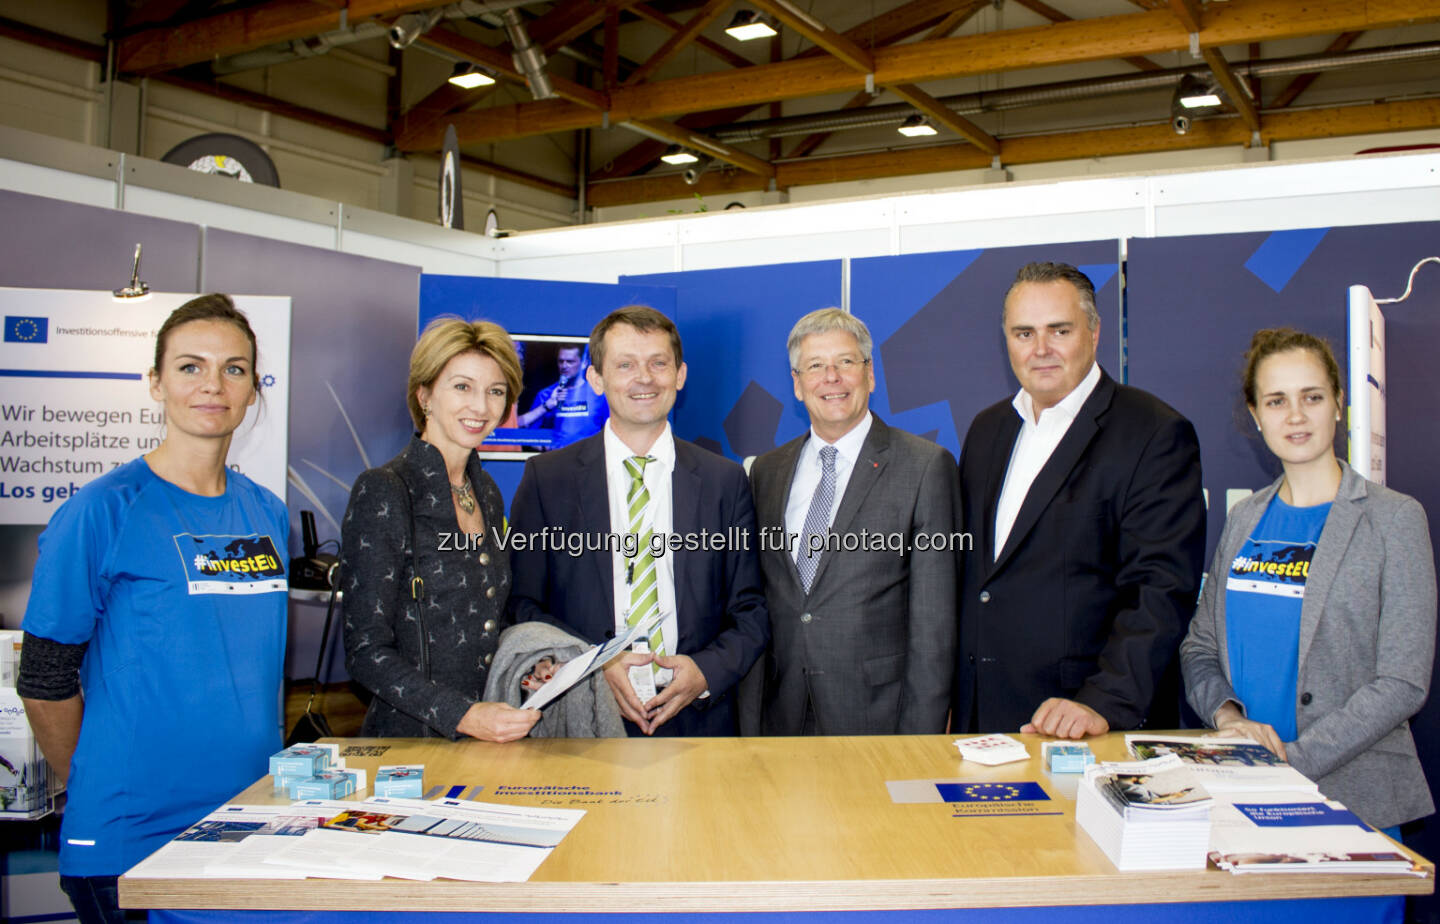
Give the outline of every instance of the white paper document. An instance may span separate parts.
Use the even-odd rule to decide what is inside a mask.
[[[521,708],[532,709],[541,709],[565,693],[581,680],[600,669],[614,657],[631,646],[637,638],[649,638],[651,631],[662,615],[657,609],[653,617],[630,627],[626,632],[609,640],[605,644],[592,647],[578,656],[562,664],[550,680],[523,703]]]
[[[320,877],[356,879],[390,877],[418,880],[445,878],[489,882],[526,881],[584,814],[584,810],[535,808],[453,800],[434,802],[379,797],[347,805],[347,809],[280,852],[266,859],[266,863]]]

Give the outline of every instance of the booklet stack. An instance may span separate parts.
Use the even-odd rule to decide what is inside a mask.
[[[1148,760],[1124,763],[1101,763],[1087,769],[1077,791],[1076,824],[1090,836],[1119,870],[1204,869],[1210,838],[1210,813],[1214,800],[1199,781],[1175,755],[1168,755]]]
[[[1217,867],[1236,873],[1310,872],[1423,875],[1405,853],[1338,802],[1326,799],[1313,782],[1257,742],[1237,739],[1127,735],[1127,747],[1136,757],[1177,756],[1216,797],[1209,856]]]

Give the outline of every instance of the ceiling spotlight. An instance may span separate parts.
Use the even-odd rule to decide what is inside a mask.
[[[457,62],[452,75],[448,78],[448,82],[457,86],[467,89],[473,89],[483,86],[493,85],[496,81],[493,77],[468,62]]]
[[[693,186],[697,184],[706,170],[713,163],[713,158],[707,154],[697,159],[696,165],[687,167],[682,174],[683,181],[688,185]]]
[[[1193,74],[1187,74],[1182,79],[1177,91],[1177,96],[1181,105],[1185,108],[1190,109],[1220,106],[1222,102],[1215,89]]]
[[[938,134],[937,130],[922,116],[917,113],[907,118],[896,130],[907,137],[932,136]]]
[[[696,163],[699,159],[695,154],[681,147],[677,144],[672,144],[664,155],[660,158],[663,162],[677,166]]]
[[[776,30],[755,11],[748,9],[742,9],[736,13],[730,24],[724,31],[737,40],[746,41],[773,36],[777,34]]]
[[[142,245],[137,243],[134,253],[132,275],[130,282],[126,285],[112,292],[114,300],[125,302],[133,302],[145,300],[150,297],[150,288],[146,282],[140,280],[139,273]]]
[[[1196,110],[1210,109],[1220,106],[1222,102],[1211,85],[1194,73],[1186,73],[1176,86],[1171,103],[1171,127],[1176,134],[1185,135],[1191,126],[1191,113]]]
[[[441,9],[433,9],[428,11],[405,14],[397,18],[388,30],[388,39],[393,48],[400,50],[408,47],[422,34],[434,27],[444,15]]]

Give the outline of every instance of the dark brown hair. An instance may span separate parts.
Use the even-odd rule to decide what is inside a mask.
[[[429,322],[412,351],[407,389],[407,404],[417,431],[425,429],[425,415],[417,394],[418,387],[431,388],[448,362],[456,356],[472,351],[495,360],[504,376],[507,388],[506,404],[501,419],[507,417],[518,396],[522,377],[520,362],[513,343],[507,331],[499,325],[488,321],[467,322],[457,317],[441,317]]]
[[[632,305],[616,309],[602,319],[592,330],[589,345],[592,364],[603,377],[604,336],[616,325],[625,324],[642,333],[661,331],[668,335],[677,369],[683,361],[681,340],[675,324],[665,315],[651,307],[640,305]]]
[[[177,327],[195,321],[220,321],[233,324],[244,334],[251,347],[252,383],[257,391],[261,388],[258,373],[258,350],[256,337],[245,314],[236,308],[230,296],[218,293],[212,293],[191,299],[173,311],[162,324],[157,334],[153,372],[157,378],[161,376],[161,369],[170,334]]]
[[[1308,333],[1290,328],[1259,329],[1253,336],[1250,347],[1245,356],[1246,362],[1243,374],[1242,389],[1246,404],[1252,408],[1257,406],[1256,380],[1259,364],[1269,357],[1294,350],[1309,351],[1322,364],[1330,381],[1333,396],[1339,404],[1343,391],[1340,369],[1330,346],[1324,339]]]
[[[1093,283],[1087,275],[1071,264],[1058,262],[1033,262],[1023,265],[1018,271],[1016,277],[1007,291],[1002,306],[1002,327],[1005,322],[1005,312],[1011,293],[1022,283],[1035,283],[1068,282],[1079,295],[1089,330],[1095,330],[1100,322],[1095,300],[1095,291]]]

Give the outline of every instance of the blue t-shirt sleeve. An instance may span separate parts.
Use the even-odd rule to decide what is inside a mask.
[[[103,492],[83,492],[69,500],[56,511],[38,541],[39,555],[33,574],[31,591],[22,627],[28,633],[65,644],[78,644],[90,641],[103,609],[108,581],[106,569],[119,525]]]

